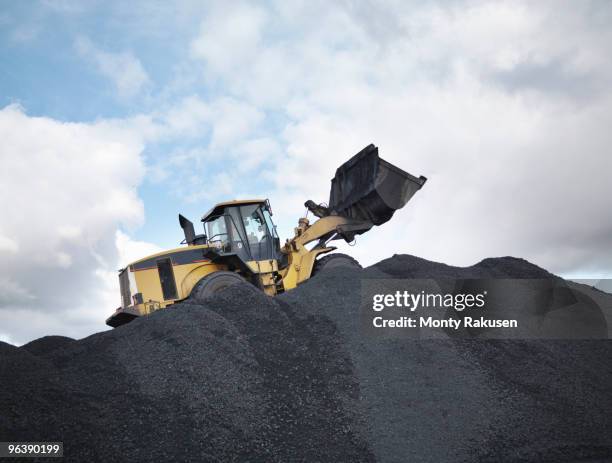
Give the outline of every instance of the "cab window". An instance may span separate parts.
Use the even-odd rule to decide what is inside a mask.
[[[257,244],[264,240],[266,235],[266,228],[263,219],[260,215],[258,205],[254,205],[252,206],[244,206],[241,208],[243,217],[242,218],[244,225],[247,239],[250,244]]]
[[[263,212],[262,204],[253,204],[251,205],[245,205],[240,207],[241,211],[242,221],[246,234],[246,238],[250,251],[251,256],[255,260],[274,259],[274,254],[273,249],[274,243],[267,226]]]
[[[206,222],[208,240],[212,245],[218,246],[222,248],[226,248],[229,242],[229,238],[227,230],[225,217],[222,215]]]
[[[269,231],[273,238],[278,238],[277,232],[275,227],[272,221],[270,212],[266,209],[263,209],[263,215],[267,226]]]

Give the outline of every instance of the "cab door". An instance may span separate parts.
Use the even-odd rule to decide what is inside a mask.
[[[267,226],[265,218],[262,212],[261,204],[253,204],[240,206],[242,218],[242,222],[245,230],[245,237],[253,260],[257,261],[275,259],[276,255],[273,250],[274,244],[273,238]]]

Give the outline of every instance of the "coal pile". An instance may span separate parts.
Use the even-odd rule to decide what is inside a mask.
[[[489,259],[466,269],[445,266],[409,256],[395,256],[363,271],[330,271],[281,296],[272,299],[247,286],[234,287],[203,304],[182,303],[119,328],[76,341],[60,337],[46,337],[19,348],[0,342],[0,441],[63,441],[66,461],[370,461],[392,462],[417,461],[610,461],[612,457],[612,344],[607,340],[375,339],[362,336],[357,313],[362,279],[458,277],[467,278],[554,278],[543,270],[517,258]],[[612,297],[601,292],[599,302],[610,304]]]
[[[413,278],[418,279],[431,278],[435,279],[444,278],[512,278],[521,279],[556,278],[551,273],[523,259],[511,257],[493,258],[488,258],[470,267],[456,267],[436,262],[429,261],[412,255],[395,255],[392,257],[384,260],[373,266],[373,269],[380,271],[389,276],[396,278]]]

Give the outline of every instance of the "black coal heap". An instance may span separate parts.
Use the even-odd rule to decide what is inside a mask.
[[[269,298],[249,286],[236,286],[202,305],[183,303],[118,328],[77,341],[57,336],[42,338],[19,348],[0,342],[0,441],[64,441],[65,461],[332,461],[336,462],[473,461],[611,461],[612,449],[612,343],[604,340],[378,339],[364,337],[359,327],[360,282],[365,278],[548,278],[553,276],[521,259],[488,259],[464,270],[408,256],[395,256],[363,271],[332,270],[279,297]]]

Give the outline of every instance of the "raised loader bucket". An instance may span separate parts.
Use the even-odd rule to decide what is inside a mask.
[[[379,157],[377,147],[371,144],[358,153],[338,168],[332,181],[329,204],[329,209],[332,214],[343,215],[357,220],[368,221],[376,225],[380,225],[390,220],[396,210],[401,209],[423,185],[427,179],[422,176],[418,178],[402,170]]]

